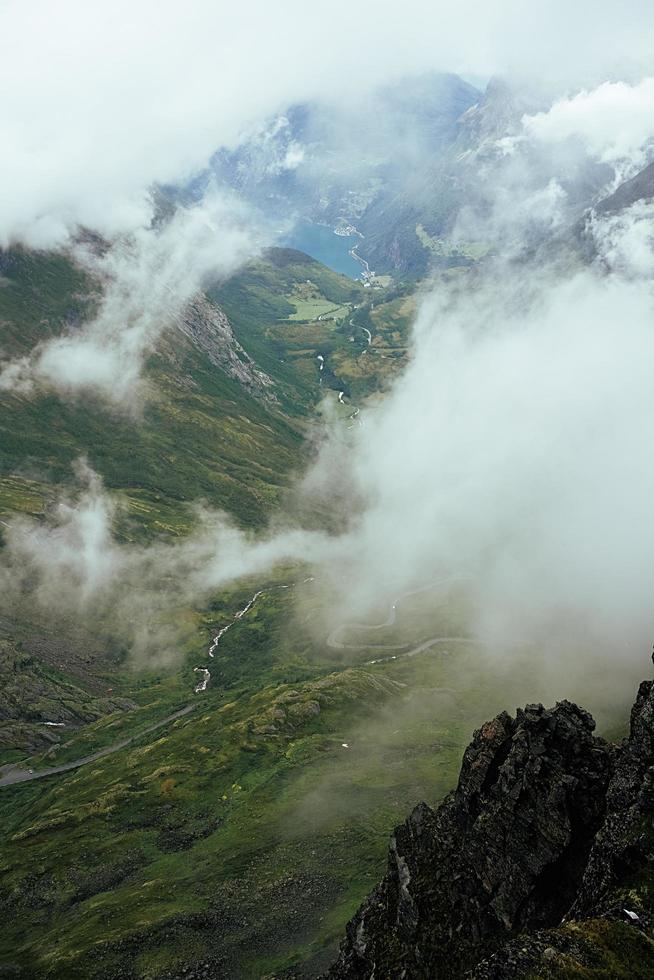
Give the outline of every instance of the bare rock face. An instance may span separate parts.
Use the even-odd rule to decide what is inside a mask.
[[[504,712],[478,730],[464,755],[458,787],[435,812],[422,803],[392,837],[387,875],[349,924],[339,957],[328,976],[335,980],[350,978],[467,978],[471,980],[531,980],[580,976],[654,979],[654,681],[642,682],[632,711],[629,737],[614,748],[593,735],[594,723],[588,712],[564,700],[549,712],[540,705],[528,706],[513,719]]]
[[[435,812],[425,804],[420,804],[392,836],[387,875],[349,923],[339,958],[327,975],[334,980],[349,978],[460,978],[496,946],[522,930],[557,925],[576,898],[595,836],[604,822],[612,752],[609,746],[593,734],[594,720],[584,710],[565,700],[548,711],[541,705],[529,705],[513,719],[506,712],[482,726],[465,752],[458,787]]]
[[[640,686],[631,714],[629,735],[617,752],[606,800],[607,816],[594,841],[578,895],[570,913],[576,917],[609,913],[615,910],[616,904],[615,890],[628,878],[637,875],[654,860],[654,681],[644,681]]]
[[[558,928],[519,935],[482,961],[466,976],[471,980],[503,980],[507,978],[589,976],[602,976],[632,980],[654,977],[654,777],[654,681],[641,683],[631,714],[630,735],[613,753],[611,776],[606,793],[606,817],[594,839],[576,897],[563,923]]]
[[[235,338],[231,325],[226,315],[209,301],[205,295],[201,293],[188,303],[182,312],[176,316],[176,325],[195,345],[207,355],[210,361],[236,380],[254,396],[270,402],[277,402],[273,389],[274,382],[266,373],[258,369],[252,359]]]

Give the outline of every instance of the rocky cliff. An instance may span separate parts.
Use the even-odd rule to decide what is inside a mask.
[[[270,402],[278,402],[273,390],[274,382],[266,373],[258,369],[253,360],[236,339],[230,322],[226,315],[209,301],[205,295],[199,293],[175,318],[177,327],[208,357],[211,363],[223,369],[225,373],[241,384],[243,388],[255,397]]]
[[[586,711],[565,700],[550,710],[530,704],[513,719],[504,712],[477,731],[464,756],[458,786],[436,811],[421,803],[391,837],[387,874],[349,923],[338,959],[327,975],[333,980],[360,978],[471,978],[487,980],[509,977],[654,977],[654,871],[654,682],[642,682],[631,716],[630,734],[620,746],[611,746],[594,734],[595,722]]]

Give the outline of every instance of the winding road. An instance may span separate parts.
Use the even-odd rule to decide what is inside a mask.
[[[374,278],[375,273],[370,270],[369,262],[362,257],[358,253],[359,244],[356,244],[349,252],[352,258],[359,262],[362,265],[364,270],[361,276],[362,281],[366,282],[373,278]]]
[[[365,662],[370,665],[414,656],[434,646],[445,643],[468,644],[477,644],[482,642],[472,637],[456,636],[438,636],[429,638],[407,651],[406,644],[372,644],[368,642],[346,643],[339,639],[344,630],[357,630],[371,632],[387,628],[395,624],[397,616],[397,606],[404,600],[412,596],[438,589],[457,582],[468,581],[470,577],[463,575],[449,577],[419,588],[402,593],[392,601],[387,618],[383,622],[375,624],[344,623],[332,630],[327,639],[327,645],[334,649],[345,650],[367,649],[396,650],[402,652]]]
[[[366,661],[367,666],[413,656],[441,644],[477,644],[483,641],[471,637],[457,636],[440,636],[428,638],[406,652],[405,645],[384,644],[376,645],[368,642],[346,643],[339,639],[344,630],[351,629],[372,632],[395,625],[397,615],[397,606],[404,600],[412,596],[442,588],[455,582],[468,580],[468,576],[459,574],[401,594],[392,601],[387,617],[383,622],[375,624],[345,623],[338,625],[327,637],[327,645],[334,649],[373,649],[402,651]],[[125,748],[138,739],[190,713],[197,706],[196,701],[150,725],[131,736],[79,759],[46,769],[36,771],[13,764],[0,767],[0,788],[31,781],[74,770]],[[268,591],[294,588],[295,582],[257,591],[240,611],[236,613],[230,622],[218,632],[212,641],[208,654],[212,657],[220,639],[233,625],[243,617],[261,595]],[[204,676],[195,689],[197,694],[205,690],[210,678],[210,673],[205,667],[194,669]],[[304,582],[312,581],[314,576],[309,576]]]
[[[6,786],[22,783],[73,770],[114,753],[127,746],[144,735],[148,734],[188,714],[195,709],[196,704],[190,704],[129,737],[96,752],[73,761],[38,771],[22,768],[16,764],[12,764],[0,767],[0,788]]]

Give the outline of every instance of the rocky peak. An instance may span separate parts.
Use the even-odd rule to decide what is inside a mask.
[[[527,706],[513,718],[504,712],[478,729],[464,755],[458,786],[435,811],[423,802],[392,835],[386,876],[349,923],[339,957],[327,976],[331,978],[423,978],[551,976],[556,957],[575,955],[582,964],[599,955],[592,942],[586,951],[577,923],[590,915],[622,916],[628,930],[646,920],[646,909],[624,911],[619,890],[627,875],[643,874],[654,856],[654,682],[642,684],[632,712],[630,736],[620,748],[612,747],[594,734],[594,719],[579,706],[564,700],[548,711],[540,704]],[[562,920],[574,916],[578,921],[562,927]]]

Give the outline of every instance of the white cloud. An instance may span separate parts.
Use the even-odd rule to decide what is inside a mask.
[[[518,637],[538,641],[539,649],[547,651],[550,637],[574,616],[588,635],[640,656],[654,629],[652,608],[654,527],[651,516],[654,496],[654,465],[649,449],[654,423],[654,388],[652,384],[654,298],[647,280],[580,270],[563,281],[546,271],[500,265],[475,282],[475,290],[440,289],[423,304],[417,323],[412,362],[388,398],[365,418],[352,464],[352,499],[367,502],[348,540],[347,563],[337,571],[342,607],[372,608],[382,595],[393,595],[449,574],[470,574],[481,606],[478,628],[488,638],[491,619],[501,645]]]
[[[195,510],[196,529],[183,540],[141,547],[117,540],[113,524],[119,515],[120,501],[106,492],[99,477],[82,459],[76,465],[77,491],[61,498],[44,522],[16,516],[4,532],[5,541],[0,568],[0,608],[14,610],[26,602],[31,617],[40,612],[67,622],[80,620],[97,633],[110,633],[129,644],[134,654],[164,661],[175,658],[181,633],[186,628],[181,611],[206,600],[216,590],[244,576],[264,575],[279,562],[298,562],[310,554],[316,559],[329,551],[333,544],[322,534],[293,529],[254,536],[235,527],[227,515],[200,509]]]
[[[591,212],[589,219],[589,229],[593,237],[600,257],[612,270],[616,270],[628,277],[645,279],[654,277],[654,204],[650,201],[639,201],[623,212],[612,215],[599,216]]]
[[[291,170],[296,169],[303,161],[305,154],[304,148],[299,143],[294,141],[288,146],[282,165],[282,169]]]
[[[528,137],[545,142],[559,142],[573,138],[582,141],[590,154],[607,163],[616,164],[625,159],[637,165],[645,162],[643,151],[654,137],[654,78],[648,77],[633,86],[624,82],[605,82],[591,91],[581,91],[573,97],[556,101],[549,111],[523,118],[523,128]]]
[[[103,293],[98,314],[82,327],[37,346],[30,356],[7,364],[0,372],[0,388],[26,394],[34,383],[50,385],[67,394],[91,389],[122,408],[132,406],[138,394],[138,384],[144,357],[155,348],[158,338],[209,277],[215,280],[227,275],[257,249],[249,227],[247,211],[237,202],[216,194],[208,194],[200,206],[178,210],[162,227],[139,228],[117,241],[102,255],[78,246],[73,253],[102,283]]]

